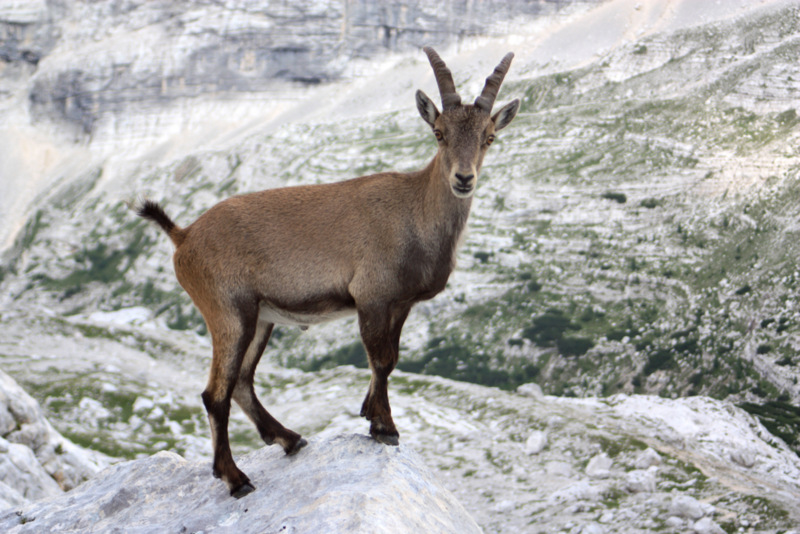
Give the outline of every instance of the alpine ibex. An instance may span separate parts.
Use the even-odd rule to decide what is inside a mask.
[[[471,201],[485,153],[498,131],[508,125],[520,108],[516,99],[492,115],[494,101],[514,54],[508,53],[486,80],[485,87],[473,105],[462,105],[449,69],[432,48],[424,48],[433,69],[443,103],[442,113],[423,91],[416,92],[416,105],[423,119],[432,127],[439,151],[425,169],[407,174],[388,172],[329,184],[280,188],[233,197],[215,205],[185,229],[177,226],[156,202],[144,201],[138,208],[138,214],[159,224],[176,246],[173,261],[178,280],[203,315],[212,338],[213,356],[207,387],[201,395],[210,421],[214,451],[213,474],[225,482],[232,496],[239,498],[255,489],[246,475],[237,468],[231,455],[227,428],[231,397],[247,412],[266,444],[279,443],[287,454],[294,454],[308,443],[298,434],[284,427],[265,410],[254,393],[253,375],[275,324],[308,326],[355,312],[373,376],[360,414],[370,421],[370,435],[383,444],[397,445],[399,436],[391,415],[387,389],[389,375],[398,363],[400,331],[413,305],[441,293],[454,267],[457,246],[469,214]]]

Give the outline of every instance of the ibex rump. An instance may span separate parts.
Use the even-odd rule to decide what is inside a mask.
[[[448,68],[432,48],[425,48],[442,96],[443,112],[422,92],[416,92],[417,107],[424,120],[431,126],[440,148],[426,169],[411,173],[383,173],[331,184],[274,189],[233,197],[214,206],[186,228],[178,228],[157,203],[146,201],[138,208],[138,214],[159,224],[175,243],[174,266],[178,280],[203,315],[212,338],[213,358],[208,383],[202,397],[209,416],[214,450],[213,473],[224,480],[233,496],[242,497],[255,489],[246,475],[235,466],[229,446],[227,427],[231,397],[243,408],[267,444],[279,443],[287,454],[295,454],[307,441],[275,420],[257,400],[253,384],[254,372],[275,324],[310,325],[355,312],[373,376],[360,413],[370,421],[370,434],[379,442],[397,446],[399,435],[391,415],[387,388],[388,378],[398,361],[400,332],[413,305],[441,293],[454,267],[457,244],[467,220],[478,174],[487,149],[495,134],[515,117],[520,103],[516,99],[491,116],[491,108],[514,54],[505,55],[473,105],[462,105]]]

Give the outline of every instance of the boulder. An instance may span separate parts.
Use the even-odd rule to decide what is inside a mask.
[[[526,454],[531,455],[535,455],[541,453],[547,445],[547,433],[544,431],[535,430],[530,433],[524,446]]]
[[[608,478],[610,475],[610,471],[614,461],[605,453],[599,453],[592,458],[588,463],[586,467],[586,474],[593,478]]]
[[[649,447],[637,455],[634,464],[638,469],[647,469],[652,466],[659,466],[662,462],[660,454],[650,447]]]
[[[108,459],[97,453],[82,449],[59,434],[48,421],[37,401],[25,392],[9,375],[0,370],[0,483],[0,509],[25,502],[58,495],[78,485],[91,477],[103,467],[109,463]]]
[[[687,519],[698,520],[709,514],[714,512],[714,507],[710,505],[702,503],[693,497],[688,495],[679,495],[674,498],[669,508],[669,515]]]
[[[343,435],[326,439],[311,439],[309,445],[295,456],[286,456],[279,447],[264,447],[237,460],[238,466],[247,473],[256,487],[256,491],[239,500],[230,497],[224,484],[212,477],[210,461],[190,462],[173,453],[161,452],[153,456],[112,466],[91,480],[62,496],[11,509],[0,515],[0,532],[11,534],[63,531],[89,533],[113,532],[122,529],[128,532],[214,532],[261,533],[266,532],[387,533],[480,533],[480,529],[463,507],[411,449],[404,445],[390,448],[362,435]]]

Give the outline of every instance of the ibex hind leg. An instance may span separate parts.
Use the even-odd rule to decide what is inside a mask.
[[[279,422],[265,409],[256,396],[254,388],[254,379],[255,371],[269,339],[274,326],[271,322],[259,321],[253,338],[244,357],[237,382],[233,392],[233,398],[255,425],[263,441],[268,445],[276,443],[280,444],[286,453],[291,455],[296,453],[307,444],[307,441],[295,432],[286,428]]]
[[[207,411],[211,430],[214,453],[213,468],[214,476],[223,480],[227,486],[231,495],[237,498],[243,497],[255,489],[247,476],[235,465],[230,448],[228,426],[232,394],[238,378],[244,357],[255,331],[256,315],[245,313],[242,309],[232,308],[225,310],[215,307],[216,312],[210,318],[205,314],[212,338],[213,348],[213,357],[207,386],[201,396]]]

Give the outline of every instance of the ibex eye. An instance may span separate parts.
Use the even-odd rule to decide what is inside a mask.
[[[442,133],[438,130],[434,130],[434,134],[437,141],[443,141],[444,137]]]
[[[495,137],[494,135],[490,135],[487,139],[486,141],[487,145],[491,145],[495,139]]]

